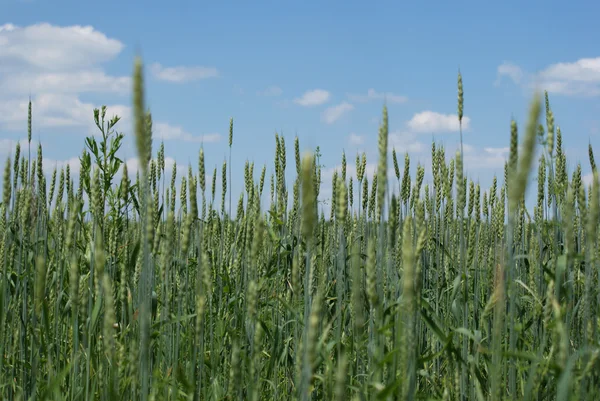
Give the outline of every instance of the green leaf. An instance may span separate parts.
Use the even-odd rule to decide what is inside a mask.
[[[168,319],[164,319],[154,323],[152,326],[152,329],[155,330],[163,327],[166,326],[186,321],[196,317],[196,313],[192,314],[190,314],[182,316],[174,316]]]

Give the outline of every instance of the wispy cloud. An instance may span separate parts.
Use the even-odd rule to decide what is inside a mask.
[[[356,102],[364,103],[376,100],[384,100],[390,103],[405,103],[408,99],[406,96],[398,95],[390,92],[386,93],[378,92],[371,88],[368,90],[366,95],[352,94],[348,94],[348,98],[353,101]]]
[[[16,140],[4,138],[0,140],[0,156],[7,156],[15,153],[17,143],[21,144],[20,145],[21,149],[26,149],[29,143],[27,139]],[[32,140],[31,145],[32,149],[37,149],[38,144],[36,140]]]
[[[517,84],[520,84],[523,78],[524,74],[521,67],[509,62],[504,62],[497,67],[497,77],[495,83],[496,86],[500,85],[503,77],[507,77]]]
[[[420,153],[427,149],[426,145],[422,142],[417,139],[417,135],[415,133],[403,131],[395,131],[389,133],[388,141],[388,145],[389,149],[394,149],[398,152]]]
[[[591,172],[582,176],[582,182],[583,182],[585,186],[590,186],[592,185],[594,180],[594,176],[593,172]]]
[[[15,72],[10,74],[10,78],[0,79],[0,90],[4,93],[11,93],[17,95],[26,95],[30,93],[42,93],[46,92],[61,93],[83,93],[88,92],[126,94],[130,91],[131,85],[131,78],[127,77],[111,76],[100,70],[96,69],[89,70],[57,72],[57,71],[48,72],[32,71]]]
[[[159,63],[155,63],[150,66],[150,71],[155,78],[161,80],[174,83],[182,83],[218,77],[219,73],[217,69],[213,67],[197,66],[187,66],[165,67]]]
[[[301,97],[294,100],[294,102],[302,106],[308,107],[313,106],[321,105],[325,103],[329,100],[331,95],[328,91],[321,89],[314,89],[316,90],[311,90],[304,93]]]
[[[496,148],[492,147],[476,148],[468,144],[463,144],[464,154],[465,161],[464,159],[465,168],[470,170],[491,169],[498,169],[503,167],[509,155],[509,148],[505,147]]]
[[[42,167],[45,174],[51,174],[55,168],[59,171],[60,170],[68,165],[70,170],[70,174],[79,174],[81,165],[81,163],[78,157],[74,157],[64,160],[56,160],[45,158],[43,160],[43,165]]]
[[[193,135],[185,130],[180,126],[175,126],[165,123],[155,123],[154,128],[156,138],[160,138],[166,140],[179,140],[189,142],[202,142],[207,143],[218,142],[221,138],[220,134],[214,133],[199,135]]]
[[[272,97],[280,96],[283,92],[283,91],[280,87],[276,86],[271,86],[261,91],[257,91],[257,95],[261,96]]]
[[[331,107],[325,110],[322,115],[322,119],[326,124],[331,124],[338,120],[345,114],[349,112],[355,108],[352,104],[345,102]]]
[[[364,137],[353,133],[351,135],[350,133],[349,140],[350,144],[355,145],[362,145],[364,142]]]

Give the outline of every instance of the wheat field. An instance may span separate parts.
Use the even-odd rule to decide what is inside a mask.
[[[106,119],[107,108],[95,109],[93,117],[101,134],[86,139],[77,181],[67,166],[44,176],[42,146],[31,150],[32,104],[29,108],[28,148],[17,146],[4,168],[0,232],[0,400],[412,400],[600,400],[600,297],[599,182],[591,143],[588,161],[594,174],[591,186],[583,182],[580,162],[570,171],[547,93],[532,100],[526,124],[520,131],[514,120],[507,135],[510,151],[503,177],[495,177],[489,189],[465,176],[462,151],[446,156],[443,144],[431,143],[431,182],[425,181],[425,165],[410,171],[410,158],[388,151],[388,114],[384,106],[378,135],[379,155],[375,174],[366,176],[366,154],[356,155],[356,176],[347,175],[346,154],[340,154],[342,167],[334,172],[328,209],[320,201],[322,169],[318,152],[301,155],[298,137],[289,148],[283,135],[277,135],[273,165],[244,164],[244,191],[236,195],[227,190],[232,176],[231,155],[218,171],[206,171],[203,148],[198,149],[198,166],[166,175],[164,145],[154,149],[151,114],[146,110],[142,62],[137,59],[133,75],[134,132],[140,170],[131,178],[118,152],[125,137],[118,130],[119,118]],[[458,123],[463,117],[463,85],[458,74]],[[537,184],[535,207],[527,209],[524,194]],[[228,146],[234,146],[234,127],[231,119]],[[288,170],[295,169],[293,182],[285,180]],[[264,184],[270,177],[270,194]]]

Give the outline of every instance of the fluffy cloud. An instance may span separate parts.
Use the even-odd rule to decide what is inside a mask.
[[[377,92],[372,88],[368,90],[366,95],[350,94],[348,96],[350,100],[363,103],[372,101],[377,100],[384,100],[390,103],[405,103],[408,99],[407,97],[399,95],[392,93],[385,93]]]
[[[23,27],[8,24],[0,26],[0,129],[22,131],[26,128],[29,95],[32,96],[34,138],[39,131],[64,134],[71,131],[86,135],[99,134],[93,119],[93,110],[101,105],[82,100],[80,96],[85,93],[101,94],[107,107],[107,120],[116,115],[122,118],[115,130],[129,132],[132,126],[132,112],[129,103],[132,84],[130,76],[111,76],[104,71],[102,63],[115,59],[125,47],[119,40],[111,38],[89,26],[56,26],[44,23]],[[154,63],[150,69],[161,78],[176,82],[213,76],[218,73],[215,69],[200,67],[178,67],[166,68]],[[165,138],[201,142],[215,142],[219,137],[216,133],[197,137],[186,132],[180,127],[170,125],[165,122],[155,121],[154,126],[156,131]],[[122,101],[110,102],[115,96],[119,96]],[[8,146],[8,143],[1,143],[0,146]]]
[[[459,125],[458,116],[455,114],[443,114],[431,111],[425,111],[420,113],[416,113],[408,123],[409,128],[414,132],[422,133],[459,132]],[[464,115],[462,122],[463,131],[469,129],[470,123],[470,118]]]
[[[539,88],[546,90],[551,93],[559,94],[569,96],[600,96],[600,57],[594,58],[584,58],[571,62],[563,62],[552,64],[548,66],[538,73],[534,74],[525,73],[519,66],[506,62],[498,67],[498,75],[497,84],[502,76],[507,76],[514,82],[530,89]]]
[[[48,93],[111,92],[125,94],[131,85],[129,77],[118,77],[107,75],[98,65],[116,57],[125,46],[119,41],[109,37],[89,26],[84,27],[80,26],[60,27],[45,23],[23,27],[19,27],[9,24],[0,26],[0,91],[3,95],[10,94],[18,96],[33,93]]]
[[[321,105],[327,102],[330,98],[330,94],[328,91],[320,89],[316,89],[309,91],[305,92],[301,97],[294,100],[294,102],[300,105],[305,107]]]
[[[98,132],[93,120],[93,111],[96,106],[90,103],[83,102],[76,96],[51,93],[43,93],[32,98],[33,127],[53,128],[66,127],[83,129],[82,133],[86,135],[94,134]],[[28,111],[28,99],[18,99],[4,100],[0,99],[0,126],[8,129],[19,130],[26,126]],[[116,128],[120,130],[129,124],[131,116],[131,109],[127,106],[117,104],[107,106],[107,120],[116,114],[122,118]]]
[[[71,71],[91,67],[97,64],[111,60],[121,52],[125,45],[119,41],[111,38],[89,26],[78,26],[60,27],[44,23],[24,27],[20,27],[10,24],[0,25],[0,61],[3,69],[17,69],[24,66],[43,71]]]
[[[569,63],[562,63],[552,64],[538,74],[544,88],[550,92],[566,95],[574,95],[595,96],[600,95],[600,57],[595,58],[585,58]]]
[[[78,95],[86,92],[122,95],[129,93],[131,85],[131,78],[110,76],[103,71],[101,64],[115,58],[125,47],[120,41],[111,38],[89,26],[73,26],[61,27],[44,23],[24,27],[20,27],[10,24],[0,26],[0,127],[13,130],[21,130],[26,127],[28,98],[32,94],[34,128],[75,128],[87,135],[94,131],[93,109],[98,106],[82,101]],[[115,113],[125,118],[130,114],[127,106],[116,104],[109,107],[109,113]]]
[[[338,105],[333,106],[325,110],[322,115],[322,119],[326,124],[331,124],[338,120],[345,114],[349,112],[354,109],[354,106],[346,102],[344,102]]]
[[[600,81],[600,57],[596,58],[585,58],[572,63],[559,63],[551,65],[541,72],[539,76],[551,79],[562,80],[571,80],[585,82],[596,82]]]
[[[155,63],[150,66],[150,73],[157,79],[173,83],[182,83],[218,77],[219,73],[217,69],[213,67],[195,66],[187,66],[165,67],[159,63]]]
[[[158,123],[153,125],[154,133],[154,137],[158,139],[171,140],[180,140],[188,142],[199,142],[210,143],[219,141],[221,137],[219,133],[214,133],[195,136],[185,131],[181,126],[174,126],[164,123]]]

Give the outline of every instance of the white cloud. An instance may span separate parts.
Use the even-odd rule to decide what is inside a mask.
[[[530,89],[540,88],[549,92],[569,96],[600,96],[600,57],[594,58],[584,58],[571,62],[563,62],[552,64],[537,73],[526,73],[518,66],[514,64],[505,62],[498,67],[498,76],[496,84],[498,84],[502,76],[507,76],[514,82]]]
[[[93,119],[94,104],[82,102],[77,96],[63,94],[45,93],[32,98],[32,125],[34,130],[38,128],[56,128],[61,127],[86,128],[83,133],[87,135],[98,132]],[[14,99],[3,101],[0,97],[0,127],[17,130],[26,126],[28,111],[28,99],[18,100]],[[118,105],[107,105],[107,119],[118,114],[122,119],[115,128],[119,131],[129,126],[126,122],[130,121],[131,113],[130,106]]]
[[[89,26],[82,26],[78,25],[65,27],[56,26],[46,23],[23,27],[7,24],[0,26],[0,63],[2,69],[17,69],[22,66],[26,66],[43,71],[61,71],[87,68],[97,64],[111,60],[123,50],[124,46],[120,41],[111,38]]]
[[[9,139],[0,139],[0,153],[3,157],[4,156],[8,155],[14,152],[16,144],[16,141]]]
[[[0,127],[6,128],[21,129],[24,127],[23,122],[27,120],[27,101],[22,101],[14,99],[4,100],[0,96]]]
[[[9,77],[3,80],[0,77],[0,91],[7,93],[21,94],[50,92],[57,93],[109,92],[121,94],[127,94],[131,88],[131,78],[110,76],[98,69],[66,72],[40,72],[28,71],[12,73]]]
[[[455,114],[443,114],[431,111],[425,111],[420,113],[416,113],[408,123],[410,129],[415,132],[423,133],[454,132],[459,131],[459,125],[458,116]],[[470,125],[470,118],[466,116],[463,116],[462,124],[463,130],[467,130]]]
[[[328,91],[320,89],[317,89],[305,92],[301,97],[293,100],[298,104],[305,107],[321,105],[327,102],[330,98],[330,94]]]
[[[59,171],[69,165],[70,174],[79,174],[81,166],[80,161],[78,157],[73,157],[66,160],[55,160],[44,158],[43,161],[43,170],[46,175],[51,174],[55,168]],[[48,183],[51,177],[47,177]]]
[[[150,66],[150,71],[155,78],[165,81],[175,83],[182,83],[186,82],[218,77],[219,73],[217,69],[213,67],[195,66],[188,66],[166,67],[163,66],[159,63],[155,63]]]
[[[372,88],[368,90],[366,95],[349,94],[348,96],[352,101],[359,102],[369,102],[375,100],[384,100],[390,103],[402,103],[407,102],[408,98],[404,96],[395,94],[390,92],[386,93],[377,92]]]
[[[280,96],[283,92],[283,91],[280,87],[276,86],[271,86],[262,91],[258,91],[256,95],[263,96],[271,97]]]
[[[586,173],[583,177],[582,175],[582,181],[587,188],[593,184],[593,173],[591,172],[587,174]]]
[[[395,131],[389,133],[388,138],[388,147],[391,149],[395,149],[397,153],[420,153],[427,149],[424,143],[418,141],[414,133],[408,132]]]
[[[111,38],[89,26],[73,26],[61,27],[45,23],[23,27],[8,24],[0,26],[0,129],[21,130],[26,128],[29,94],[32,94],[33,128],[35,137],[38,129],[51,130],[70,128],[87,135],[99,133],[93,121],[93,109],[100,106],[80,99],[79,95],[83,93],[97,93],[127,95],[131,89],[131,78],[127,76],[110,76],[99,65],[113,59],[125,48],[120,41]],[[130,105],[107,103],[107,119],[117,114],[122,119],[116,127],[117,131],[130,131],[132,126]],[[202,69],[168,69],[156,64],[164,75],[180,73],[193,77],[202,74]],[[184,140],[196,139],[183,131],[175,132],[171,129],[170,134]],[[203,137],[205,141],[215,141],[215,135]],[[155,122],[155,127],[161,128],[161,124]]]
[[[475,150],[474,146],[473,146],[469,144],[463,143],[463,152],[466,154],[471,153]],[[458,143],[457,148],[460,149],[460,144],[459,145]],[[491,149],[493,148],[489,148],[487,149]]]
[[[195,136],[186,131],[180,126],[173,126],[166,123],[157,123],[153,125],[154,134],[155,138],[167,140],[180,140],[188,142],[206,142],[204,143],[216,142],[220,140],[220,136],[218,133],[214,133]]]
[[[596,82],[600,81],[600,57],[595,58],[584,58],[572,63],[559,63],[551,65],[541,72],[539,76],[551,79],[562,80],[569,80],[585,82]]]
[[[18,141],[11,139],[2,138],[4,139],[0,139],[0,156],[9,156],[13,157],[16,149],[17,142],[21,143],[20,144],[21,150],[28,149],[29,143],[27,139],[22,139]],[[31,148],[33,152],[37,152],[38,142],[32,138],[31,144]]]
[[[502,78],[505,76],[511,79],[514,83],[519,84],[523,78],[524,73],[520,67],[516,65],[509,62],[504,62],[498,66],[497,71],[497,77],[495,85],[499,85]]]
[[[488,169],[499,169],[503,168],[509,154],[509,148],[507,147],[496,148],[492,147],[486,147],[482,149],[476,148],[468,144],[463,144],[464,158],[464,165],[466,170],[470,170],[471,172],[475,172],[475,170]]]
[[[45,138],[51,138],[69,151],[79,153],[83,144],[79,139],[62,136],[70,132],[86,135],[95,135],[99,133],[93,118],[93,110],[103,104],[107,105],[107,120],[118,114],[122,119],[115,128],[119,132],[130,133],[133,127],[132,114],[128,98],[126,105],[106,99],[97,104],[81,99],[81,93],[109,95],[130,95],[132,79],[128,76],[112,76],[104,70],[102,63],[113,60],[120,54],[124,47],[120,41],[110,38],[91,27],[71,26],[63,27],[46,24],[31,25],[23,28],[8,24],[0,26],[0,130],[23,132],[27,128],[28,101],[31,93],[33,117],[33,137],[37,139],[42,132]],[[162,132],[166,138],[186,141],[213,142],[219,139],[218,133],[195,137],[179,127],[154,119],[155,139]],[[69,165],[73,174],[79,173],[80,167],[79,157],[53,159],[51,154],[44,153],[44,171],[51,174],[55,166],[59,168]],[[212,74],[211,70],[185,69],[170,69],[161,67],[160,73],[172,77],[182,72],[185,78],[196,78]],[[7,157],[15,152],[16,139],[0,139],[0,157]],[[133,158],[126,161],[131,173],[137,171],[137,160]],[[165,162],[168,170],[175,164],[174,159],[166,158]],[[32,154],[37,151],[37,142],[32,141]],[[22,151],[27,148],[27,141],[21,141]]]
[[[38,128],[75,128],[82,131],[87,135],[95,131],[93,119],[93,109],[98,106],[81,100],[78,95],[85,92],[92,93],[102,93],[127,94],[131,86],[131,79],[126,76],[110,76],[103,71],[100,64],[113,59],[123,50],[124,46],[120,41],[111,38],[89,26],[71,26],[63,27],[45,23],[22,27],[7,24],[0,26],[0,127],[4,129],[21,130],[26,127],[28,98],[32,95],[34,137]],[[109,105],[109,115],[114,112],[124,118],[129,112],[129,107],[122,105]],[[119,128],[124,127],[121,121]]]
[[[338,105],[333,106],[325,110],[322,115],[322,119],[326,124],[331,124],[338,120],[345,114],[349,112],[354,109],[354,106],[346,102],[344,102]]]
[[[362,145],[364,142],[364,137],[353,133],[351,135],[350,133],[349,142],[353,145]]]
[[[483,149],[486,153],[494,156],[505,157],[507,157],[510,151],[510,147],[495,148],[487,147]]]
[[[595,58],[583,58],[574,62],[566,63],[558,63],[550,65],[538,74],[542,87],[550,92],[566,95],[572,95],[595,96],[600,95],[600,57]]]
[[[505,161],[508,159],[509,151],[509,147],[479,147],[467,143],[463,143],[463,148],[464,166],[468,176],[475,179],[478,174],[479,170],[497,170],[503,169]],[[454,143],[445,145],[445,153],[447,159],[454,158],[456,154],[460,149],[460,143],[458,140]],[[427,165],[431,165],[431,158],[429,154]]]
[[[80,101],[76,96],[57,94],[44,94],[32,99],[32,124],[34,133],[38,127],[47,129],[56,128],[63,128],[67,127],[80,129],[83,135],[96,135],[100,133],[93,120],[93,104]],[[220,139],[220,135],[215,133],[195,136],[185,131],[182,127],[171,125],[165,122],[155,121],[153,125],[153,135],[155,139],[176,140],[191,142],[215,142]],[[28,101],[2,102],[0,99],[0,127],[4,126],[10,129],[18,130],[26,126]],[[117,115],[121,118],[115,127],[115,131],[130,133],[133,126],[131,106],[117,105],[107,105],[106,121]]]

